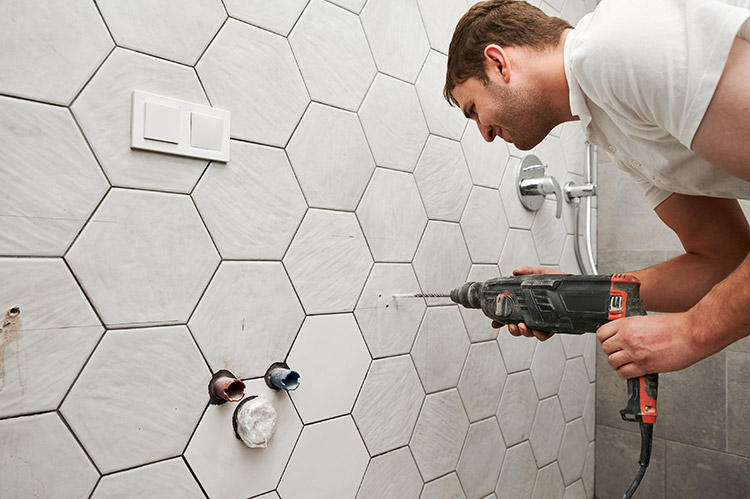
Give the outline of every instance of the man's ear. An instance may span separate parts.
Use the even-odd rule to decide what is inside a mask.
[[[510,81],[511,65],[507,52],[501,47],[495,44],[491,44],[486,46],[484,50],[485,64],[488,76],[492,76],[493,73],[499,75],[507,83]]]

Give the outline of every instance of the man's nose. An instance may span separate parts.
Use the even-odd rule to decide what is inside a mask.
[[[479,130],[485,141],[489,142],[493,141],[496,135],[492,127],[488,125],[484,125],[477,120],[477,125]]]

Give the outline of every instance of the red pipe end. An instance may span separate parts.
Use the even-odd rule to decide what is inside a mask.
[[[238,379],[230,372],[226,370],[219,370],[211,379],[208,389],[210,397],[210,404],[219,405],[228,401],[233,402],[241,400],[244,396],[245,384],[242,380]]]

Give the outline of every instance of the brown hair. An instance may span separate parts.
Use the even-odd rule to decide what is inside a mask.
[[[525,46],[540,50],[556,46],[564,30],[572,27],[566,20],[546,15],[542,10],[524,1],[510,0],[487,0],[476,4],[467,11],[457,24],[449,47],[446,80],[443,95],[453,106],[458,104],[451,93],[454,87],[474,76],[484,82],[488,82],[484,61],[484,48],[492,43],[502,47]]]

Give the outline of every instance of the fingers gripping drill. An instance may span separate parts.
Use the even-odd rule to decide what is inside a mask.
[[[451,291],[451,300],[468,308],[479,308],[488,317],[502,324],[512,324],[525,323],[529,328],[547,332],[579,334],[595,331],[605,323],[628,316],[647,315],[639,294],[640,282],[635,277],[624,274],[585,276],[545,274],[495,278],[482,282],[469,282]],[[619,412],[625,421],[638,421],[641,432],[641,451],[639,472],[623,498],[630,498],[642,479],[650,459],[653,425],[657,416],[656,403],[658,387],[658,374],[650,374],[637,378],[628,379],[628,401],[626,407]]]

